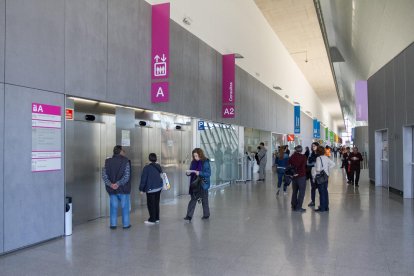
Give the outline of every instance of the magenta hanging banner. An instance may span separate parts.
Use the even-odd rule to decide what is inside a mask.
[[[235,116],[235,54],[222,55],[222,118],[234,118]]]
[[[356,114],[356,121],[368,121],[368,96],[367,85],[367,81],[363,80],[357,80],[355,84],[355,94]]]
[[[170,20],[170,3],[166,3],[162,4],[154,5],[152,7],[152,57],[151,61],[152,65],[152,79],[168,79],[169,73],[169,36],[170,28],[169,24]]]

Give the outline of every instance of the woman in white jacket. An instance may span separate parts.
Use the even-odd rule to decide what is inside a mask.
[[[335,163],[326,156],[325,155],[325,148],[321,146],[320,145],[317,149],[317,156],[315,165],[312,169],[312,176],[315,182],[315,179],[316,175],[323,171],[329,176],[331,170],[335,165]],[[320,204],[319,208],[314,211],[318,212],[322,212],[329,211],[329,206],[328,185],[328,181],[325,183],[321,183],[317,185],[317,186],[319,193],[320,200]]]

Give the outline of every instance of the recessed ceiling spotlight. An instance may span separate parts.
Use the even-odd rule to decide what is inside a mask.
[[[186,16],[185,16],[182,21],[183,21],[183,23],[189,26],[192,24],[192,19],[190,17]]]
[[[242,55],[238,53],[234,53],[236,59],[242,59],[245,57],[243,56]]]
[[[273,85],[273,89],[277,90],[281,90],[283,89],[279,86]]]

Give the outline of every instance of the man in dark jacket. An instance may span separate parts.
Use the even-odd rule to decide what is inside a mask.
[[[306,165],[307,161],[305,155],[301,154],[302,150],[302,146],[299,145],[295,147],[295,152],[289,159],[289,165],[293,166],[296,170],[296,174],[292,182],[292,195],[291,204],[294,211],[300,212],[304,212],[307,210],[302,208],[302,206],[305,194],[306,186]]]
[[[353,152],[349,154],[348,159],[350,166],[350,170],[349,175],[351,183],[354,183],[354,175],[355,177],[355,186],[358,187],[359,185],[359,179],[361,167],[360,166],[361,161],[363,161],[363,157],[362,157],[361,153],[358,152],[358,148],[357,147],[353,147]]]
[[[105,166],[102,171],[102,176],[105,186],[110,198],[110,229],[116,229],[117,225],[117,211],[119,202],[121,203],[123,228],[127,229],[131,227],[130,222],[130,200],[131,182],[130,184],[131,167],[129,159],[125,157],[125,152],[121,145],[116,145],[113,150],[113,157],[105,160]]]

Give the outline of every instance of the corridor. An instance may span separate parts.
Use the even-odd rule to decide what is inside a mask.
[[[197,206],[192,223],[186,224],[183,220],[189,198],[185,196],[161,206],[161,224],[152,226],[144,225],[143,221],[148,218],[145,205],[131,216],[132,228],[128,230],[109,230],[108,219],[101,219],[76,227],[71,237],[57,239],[0,257],[0,275],[7,275],[365,275],[414,275],[414,235],[413,210],[412,200],[405,200],[369,183],[367,171],[362,171],[359,190],[347,185],[339,169],[335,169],[330,180],[330,212],[319,214],[308,208],[310,193],[308,184],[304,207],[308,209],[304,214],[292,212],[290,208],[290,186],[288,196],[276,195],[274,176],[268,176],[265,183],[237,183],[219,190],[211,191],[210,198],[211,217],[209,221],[201,221],[201,206]]]

